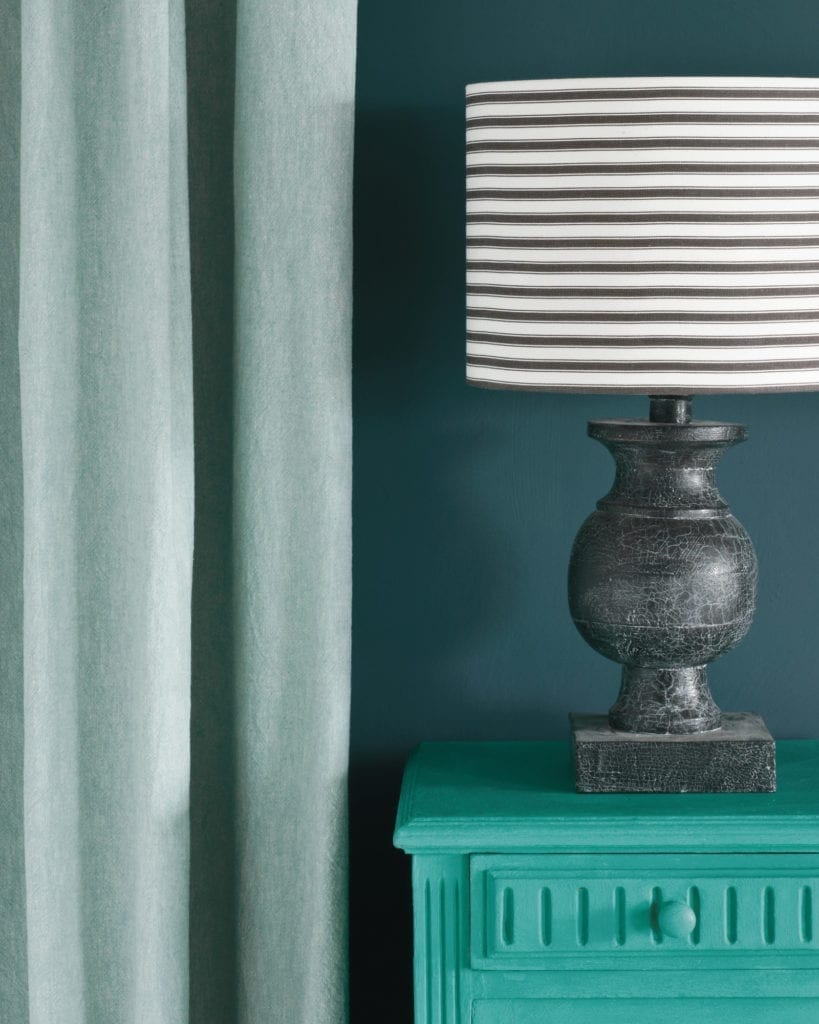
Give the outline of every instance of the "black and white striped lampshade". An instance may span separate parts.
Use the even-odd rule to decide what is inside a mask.
[[[471,384],[489,387],[591,392],[668,393],[819,390],[819,79],[662,77],[495,82],[467,86],[467,378]]]

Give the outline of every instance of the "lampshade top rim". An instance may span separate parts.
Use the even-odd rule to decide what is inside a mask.
[[[528,89],[585,88],[609,88],[641,86],[652,87],[683,85],[694,87],[704,87],[729,86],[738,88],[803,86],[819,88],[819,77],[758,76],[628,76],[530,79],[472,82],[465,86],[467,96],[491,89],[495,91]]]

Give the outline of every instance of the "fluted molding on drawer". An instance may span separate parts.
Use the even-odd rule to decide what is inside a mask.
[[[469,881],[467,863],[464,858],[453,856],[421,856],[413,860],[414,920],[416,956],[415,963],[415,1024],[460,1024],[464,1021],[461,976],[468,964],[468,899]]]

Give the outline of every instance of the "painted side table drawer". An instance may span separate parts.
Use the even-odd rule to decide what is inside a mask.
[[[481,970],[520,970],[591,965],[605,959],[640,966],[649,958],[658,966],[685,966],[693,956],[721,954],[734,958],[786,956],[790,965],[801,958],[806,966],[819,967],[819,940],[816,903],[819,898],[819,854],[750,854],[591,854],[475,855],[470,858],[471,967]]]
[[[658,998],[640,998],[630,999],[581,997],[568,999],[541,999],[476,1001],[471,1024],[583,1024],[709,1024],[817,1024],[817,1000],[800,998],[759,998],[717,999],[687,998],[677,1001]]]

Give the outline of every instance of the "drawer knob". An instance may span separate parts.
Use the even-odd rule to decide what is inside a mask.
[[[697,924],[697,918],[693,909],[687,904],[681,901],[668,901],[659,905],[657,912],[657,925],[663,935],[674,938],[686,938],[693,932]]]

